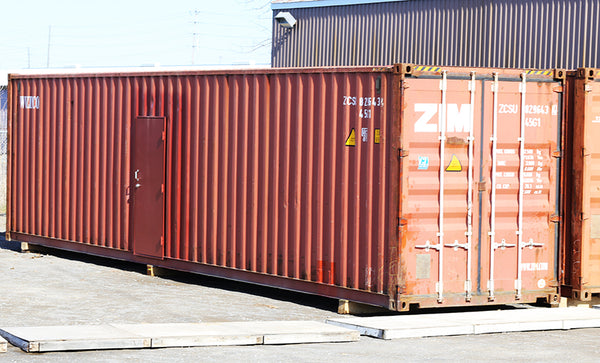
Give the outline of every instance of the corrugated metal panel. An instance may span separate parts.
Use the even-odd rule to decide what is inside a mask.
[[[130,152],[129,147],[131,120],[138,116],[166,116],[168,124],[165,257],[269,274],[380,293],[387,293],[387,267],[389,196],[386,138],[379,143],[358,141],[356,147],[345,147],[345,138],[353,127],[360,141],[361,127],[378,128],[386,135],[390,115],[384,107],[362,123],[340,105],[345,94],[376,94],[391,100],[390,73],[368,72],[350,72],[249,74],[133,76],[85,76],[12,79],[14,151],[9,231],[100,246],[130,250],[128,197]],[[375,92],[375,82],[382,88]]]
[[[100,78],[86,77],[82,78],[36,78],[13,81],[10,95],[12,124],[10,184],[8,230],[16,232],[119,249],[128,250],[128,212],[125,194],[128,183],[129,123],[132,112],[129,99],[122,96],[131,92],[131,84],[112,77]]]
[[[298,21],[294,29],[283,28],[274,21],[273,34],[272,65],[277,67],[388,65],[400,62],[452,66],[530,68],[557,68],[600,67],[600,33],[598,28],[600,21],[600,3],[592,0],[508,1],[499,2],[425,0],[377,3],[357,5],[288,9]]]
[[[565,185],[565,230],[565,236],[563,268],[565,272],[563,284],[563,295],[577,299],[590,300],[592,295],[600,292],[600,150],[596,139],[600,134],[600,69],[580,69],[575,72],[569,72],[567,104],[568,115],[566,127],[570,143],[566,149],[565,160],[565,175],[567,179]]]
[[[360,143],[352,149],[345,146],[341,135],[357,122],[341,109],[338,101],[346,94],[372,92],[378,73],[351,74],[347,73],[320,74],[271,74],[168,78],[165,94],[169,99],[168,155],[166,257],[222,266],[382,293],[386,284],[384,269],[386,251],[387,171],[385,154],[386,144]],[[370,121],[385,129],[388,114],[381,111]],[[382,94],[390,92],[383,76]],[[161,114],[158,110],[146,109],[146,114]],[[152,105],[148,91],[145,105]]]
[[[354,300],[404,310],[414,303],[424,306],[440,306],[531,301],[554,293],[554,227],[549,220],[556,204],[556,168],[550,155],[557,147],[559,94],[548,72],[529,79],[525,105],[519,71],[478,69],[475,85],[468,80],[471,69],[452,69],[447,91],[440,91],[441,67],[414,67],[412,76],[399,66],[391,68],[313,69],[101,75],[13,76],[10,81],[11,137],[9,235],[18,240],[81,251]],[[161,175],[154,175],[155,201],[164,199],[164,227],[152,238],[135,239],[133,223],[152,213],[155,228],[163,213],[137,210],[149,179],[136,160],[145,130],[153,130],[148,149],[165,157],[165,188],[161,190]],[[499,93],[498,171],[505,180],[495,183],[489,144],[494,112],[491,72],[500,72]],[[472,209],[472,242],[465,249],[469,200],[482,206]],[[531,158],[538,162],[538,175],[515,176]],[[447,113],[448,135],[440,135],[437,126]],[[477,121],[472,128],[464,122],[471,109]],[[498,210],[496,231],[492,226],[491,210]],[[517,130],[523,125],[526,142],[521,144]],[[498,204],[492,202],[491,190],[498,190]],[[137,130],[139,120],[145,120],[149,128]],[[486,281],[495,280],[495,288],[486,289]],[[467,146],[472,140],[474,148],[470,158]],[[488,236],[495,231],[498,245]]]

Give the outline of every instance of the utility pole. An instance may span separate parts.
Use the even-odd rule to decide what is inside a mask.
[[[50,60],[50,56],[51,38],[51,25],[49,26],[48,37],[48,41],[47,58],[47,68],[49,68]]]

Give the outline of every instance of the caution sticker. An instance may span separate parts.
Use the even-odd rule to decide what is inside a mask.
[[[379,127],[374,130],[374,140],[375,144],[380,144],[380,137],[381,135]]]
[[[462,167],[459,160],[455,154],[453,154],[449,164],[445,170],[448,172],[458,172],[462,171]]]
[[[349,135],[346,140],[345,145],[348,146],[356,146],[356,135],[355,130],[356,129],[352,128]]]

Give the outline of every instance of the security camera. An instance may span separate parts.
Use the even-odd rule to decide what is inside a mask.
[[[279,12],[275,17],[276,21],[282,26],[286,28],[293,28],[297,21],[296,20],[289,12]]]

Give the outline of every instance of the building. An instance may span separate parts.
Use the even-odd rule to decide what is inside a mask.
[[[508,0],[502,1],[466,0],[414,0],[400,1],[378,0],[273,0],[272,5],[274,21],[273,30],[272,67],[387,65],[398,63],[410,63],[447,66],[501,67],[520,68],[555,68],[600,67],[600,2],[596,0],[557,0],[535,1]],[[291,25],[283,15],[294,18]]]

